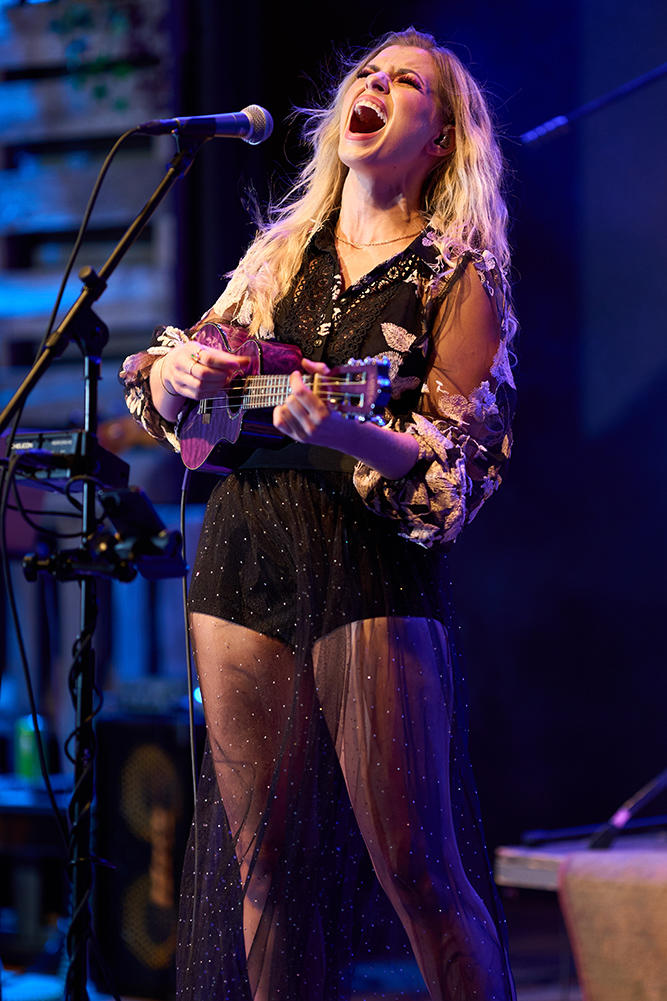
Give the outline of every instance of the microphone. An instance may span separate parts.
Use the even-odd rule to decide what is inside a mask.
[[[222,137],[240,138],[253,145],[261,143],[269,138],[273,130],[273,119],[267,110],[257,105],[251,105],[237,113],[152,120],[139,125],[136,130],[140,134],[156,135],[174,133],[182,137],[199,137],[203,138]]]

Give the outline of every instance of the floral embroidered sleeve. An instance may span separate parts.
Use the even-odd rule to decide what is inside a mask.
[[[126,402],[131,415],[139,422],[150,435],[180,453],[179,425],[188,403],[184,401],[184,408],[175,423],[165,420],[153,405],[150,387],[150,372],[153,365],[163,356],[179,344],[188,341],[203,322],[227,322],[231,316],[235,317],[237,325],[242,325],[242,320],[238,318],[247,311],[244,298],[239,290],[241,282],[236,273],[216,303],[191,330],[184,330],[171,326],[155,328],[150,347],[146,350],[126,357],[118,376],[124,387]]]
[[[509,305],[506,282],[491,254],[479,252],[471,258],[482,285],[494,306],[500,322],[501,340],[488,376],[468,397],[452,395],[444,389],[438,353],[430,360],[422,390],[422,402],[417,412],[391,418],[390,428],[415,435],[419,443],[418,459],[411,471],[399,480],[386,480],[368,466],[358,462],[354,476],[355,485],[366,505],[377,514],[397,521],[400,535],[425,547],[438,543],[452,544],[464,526],[473,520],[483,503],[500,485],[511,447],[511,422],[514,406],[514,384],[508,354],[508,343],[517,325]]]
[[[131,415],[139,422],[150,435],[166,444],[176,451],[180,451],[180,445],[177,435],[177,424],[166,421],[153,405],[150,387],[150,373],[152,366],[172,348],[189,339],[188,333],[172,326],[155,328],[150,347],[145,351],[128,356],[125,360],[119,374],[120,381],[124,386],[126,402]]]

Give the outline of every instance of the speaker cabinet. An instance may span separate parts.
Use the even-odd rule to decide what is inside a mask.
[[[93,904],[95,928],[102,953],[120,994],[166,1000],[175,995],[174,962],[180,877],[193,808],[188,719],[186,713],[166,716],[124,715],[103,717],[97,725],[98,755],[94,848],[96,855],[113,866],[97,866]],[[204,722],[197,725],[197,741],[200,756],[204,738]],[[102,990],[106,988],[97,969],[94,973]]]

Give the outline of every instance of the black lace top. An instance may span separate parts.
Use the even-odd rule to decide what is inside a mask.
[[[305,356],[335,366],[356,357],[388,358],[393,395],[385,416],[391,429],[413,433],[420,445],[418,461],[410,472],[400,480],[387,480],[361,462],[354,469],[354,484],[368,507],[378,515],[395,520],[400,535],[424,546],[453,542],[466,523],[470,522],[488,496],[499,486],[511,445],[511,423],[515,395],[507,344],[516,324],[509,305],[507,283],[493,256],[487,251],[468,251],[452,265],[445,261],[429,228],[422,232],[406,250],[380,265],[344,290],[332,233],[328,227],[313,237],[291,291],[277,304],[272,338],[298,345]],[[431,335],[436,311],[443,307],[470,263],[495,306],[500,321],[501,341],[489,376],[469,397],[453,396],[444,390],[438,356]],[[131,412],[149,432],[178,448],[178,426],[166,422],[151,404],[148,380],[151,364],[176,344],[188,338],[188,332],[169,327],[157,329],[149,350],[127,358],[120,373]],[[242,276],[237,272],[207,317],[249,326],[252,310],[242,290]]]

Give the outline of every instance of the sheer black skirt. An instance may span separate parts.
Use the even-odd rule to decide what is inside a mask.
[[[184,871],[177,964],[179,997],[188,1001],[249,1001],[253,996],[288,1001],[333,1001],[347,996],[370,899],[379,881],[415,944],[432,932],[441,995],[452,998],[509,1001],[514,995],[505,952],[502,919],[490,871],[466,749],[466,697],[444,554],[398,538],[394,525],[365,509],[347,473],[294,470],[246,470],[220,482],[209,502],[190,589],[189,610],[200,631],[193,641],[204,694],[208,740]],[[245,644],[242,673],[231,637]],[[263,779],[262,754],[271,764],[268,780]],[[208,631],[206,615],[221,626]],[[253,911],[251,938],[248,932],[248,912]]]

